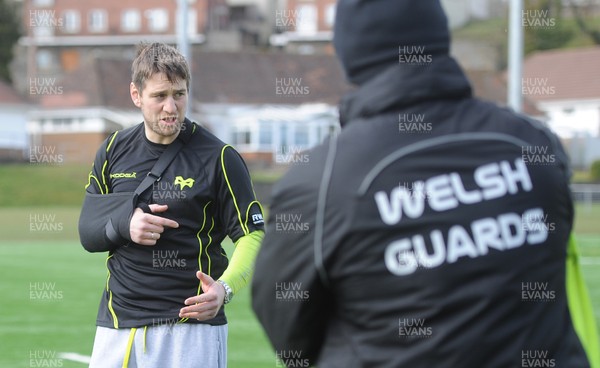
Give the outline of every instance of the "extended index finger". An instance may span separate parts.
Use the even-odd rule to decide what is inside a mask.
[[[160,225],[164,227],[177,228],[179,227],[179,225],[176,221],[166,218],[158,216],[152,215],[147,215],[151,217],[150,220],[151,223],[156,225]]]

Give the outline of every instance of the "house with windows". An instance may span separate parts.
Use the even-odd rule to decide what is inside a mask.
[[[334,53],[331,45],[337,0],[274,0],[275,8],[273,12],[274,17],[273,21],[274,31],[270,38],[270,44],[275,47],[280,47],[292,52],[307,53],[321,52]],[[504,14],[506,10],[506,3],[498,0],[442,0],[441,2],[448,16],[450,28],[456,28],[464,25],[468,22],[475,19],[485,19]]]
[[[198,116],[202,117],[205,123],[217,136],[233,145],[245,158],[253,163],[265,166],[301,163],[304,159],[303,152],[322,142],[324,138],[339,131],[337,107],[323,103],[307,103],[300,105],[286,105],[262,104],[258,105],[238,104],[225,107],[219,104],[201,104]]]
[[[588,167],[595,160],[600,159],[600,70],[598,66],[600,59],[600,47],[588,47],[584,48],[552,50],[534,53],[524,60],[522,91],[524,95],[535,103],[537,108],[547,116],[547,123],[565,142],[574,166],[579,167]]]
[[[112,0],[22,0],[21,9],[24,35],[20,40],[12,66],[13,78],[16,82],[15,88],[22,94],[26,94],[31,82],[37,78],[57,78],[80,67],[85,61],[98,55],[132,56],[135,51],[135,45],[143,41],[150,42],[163,42],[175,44],[177,25],[181,23],[177,18],[177,1],[148,0],[135,2]],[[188,38],[192,47],[203,44],[206,38],[205,34],[208,29],[221,26],[222,10],[226,0],[188,0],[187,23]]]
[[[600,59],[600,47],[587,47],[589,48],[552,50],[534,53],[524,60],[522,91],[524,95],[535,101],[537,107],[548,115],[548,123],[550,127],[563,137],[568,138],[578,135],[598,136],[600,132],[600,70],[598,66]]]
[[[318,54],[308,55],[281,53],[239,52],[209,52],[196,50],[192,57],[193,74],[188,116],[211,131],[222,140],[234,146],[250,164],[268,167],[298,163],[304,158],[302,152],[318,144],[328,135],[339,131],[338,105],[342,96],[353,88],[346,81],[337,59],[331,55]],[[130,100],[129,89],[131,58],[97,57],[56,81],[55,92],[43,95],[38,106],[29,113],[28,128],[32,145],[56,146],[67,162],[91,162],[98,146],[111,132],[140,123],[143,117]],[[505,104],[506,88],[501,74],[485,71],[466,71],[476,95],[499,104]],[[538,117],[543,114],[526,98],[525,113]]]
[[[222,140],[234,146],[252,164],[267,166],[291,164],[300,159],[301,152],[321,142],[326,136],[339,130],[337,107],[340,97],[351,88],[345,81],[337,60],[330,55],[308,55],[248,52],[208,52],[196,50],[192,58],[193,74],[188,116],[211,131]],[[98,146],[110,133],[142,122],[141,112],[132,104],[129,94],[129,83],[132,58],[98,57],[85,62],[80,68],[56,79],[53,90],[41,96],[39,105],[28,113],[28,130],[32,146],[53,146],[63,155],[66,162],[91,162]]]
[[[333,38],[333,27],[335,18],[336,0],[316,0],[312,1],[292,0],[280,0],[275,2],[276,6],[274,13],[274,32],[269,39],[272,46],[284,48],[289,51],[301,53],[309,53],[320,52],[333,53],[331,42]]]

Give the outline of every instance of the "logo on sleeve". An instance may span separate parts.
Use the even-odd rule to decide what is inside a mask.
[[[258,213],[256,214],[252,214],[252,216],[251,216],[253,224],[256,225],[263,224],[264,222],[262,214]]]
[[[126,173],[112,173],[108,176],[112,179],[129,178],[127,179],[136,178],[136,172],[128,172],[130,173],[124,172]]]
[[[182,190],[187,186],[189,186],[191,189],[194,184],[194,180],[193,178],[189,178],[185,179],[181,176],[177,176],[174,181],[174,185],[180,185],[180,189]]]

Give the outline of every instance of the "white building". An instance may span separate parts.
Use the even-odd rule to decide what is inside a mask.
[[[275,163],[286,164],[288,160],[292,160],[294,155],[309,149],[322,142],[325,137],[340,130],[337,107],[319,103],[298,105],[244,105],[204,104],[200,106],[200,115],[214,134],[224,141],[233,144],[241,154],[253,154],[257,159],[262,157],[265,161],[270,160]]]
[[[590,47],[588,48],[554,50],[535,53],[525,60],[523,70],[522,91],[524,95],[535,102],[537,108],[546,114],[549,127],[564,139],[577,140],[584,147],[577,147],[577,152],[571,152],[571,156],[577,166],[587,166],[595,159],[600,159],[600,151],[586,145],[600,145],[600,47]]]
[[[10,85],[0,80],[0,160],[4,161],[9,160],[21,161],[27,157],[28,143],[26,127],[28,106],[25,101],[16,93]]]
[[[524,95],[535,101],[537,107],[548,115],[548,125],[563,138],[571,138],[577,135],[599,136],[600,129],[600,47],[593,47],[589,48],[554,50],[535,53],[524,61],[522,91]]]

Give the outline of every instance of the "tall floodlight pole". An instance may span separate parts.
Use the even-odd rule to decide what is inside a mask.
[[[176,29],[177,37],[177,46],[180,51],[183,55],[187,61],[191,72],[192,62],[191,54],[189,45],[188,22],[188,0],[177,0],[177,25]],[[193,104],[191,75],[190,78],[190,84],[188,96],[188,109],[187,114]]]
[[[507,98],[508,104],[515,112],[522,112],[522,71],[523,49],[523,0],[511,0],[509,7],[509,42],[508,65],[508,94]]]

